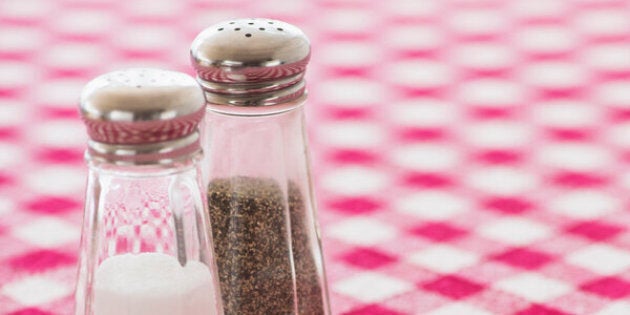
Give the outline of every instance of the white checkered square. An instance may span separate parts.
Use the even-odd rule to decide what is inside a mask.
[[[428,313],[418,313],[418,315],[424,314],[425,315],[492,315],[491,313],[468,304],[462,303],[456,303],[447,305],[432,311]]]
[[[630,314],[630,303],[626,302],[615,302],[609,304],[601,310],[596,313],[595,315],[626,315]]]
[[[74,241],[78,243],[80,236],[80,227],[70,224],[58,219],[50,217],[46,217],[35,220],[31,223],[27,223],[22,226],[14,228],[12,232],[15,237],[31,244],[43,247],[53,247]]]
[[[610,194],[601,191],[591,190],[576,190],[559,194],[557,198],[551,200],[548,207],[553,211],[572,218],[579,219],[592,219],[608,215],[622,208],[617,199]]]
[[[618,273],[630,268],[630,253],[619,248],[603,244],[594,244],[576,251],[566,257],[566,261],[572,264],[583,268],[598,274],[606,275],[610,275]]]
[[[469,210],[470,206],[467,201],[456,194],[438,190],[415,192],[396,200],[395,209],[405,214],[421,218],[433,220],[445,220],[463,213]]]
[[[412,264],[440,273],[452,273],[474,264],[479,260],[479,256],[474,253],[446,245],[437,245],[412,253],[408,258]]]
[[[413,284],[401,280],[376,273],[370,272],[365,272],[353,276],[344,280],[337,281],[332,287],[332,290],[340,294],[346,295],[365,302],[374,302],[383,300],[408,291],[414,288]]]
[[[330,227],[327,233],[329,236],[351,244],[362,245],[372,245],[384,242],[393,238],[398,234],[397,229],[381,221],[369,218],[354,218],[352,219],[348,219]]]
[[[494,285],[495,288],[499,289],[534,302],[538,302],[538,303],[552,300],[571,291],[572,287],[567,283],[534,273],[524,273],[512,277],[501,280]]]
[[[545,238],[551,235],[551,229],[547,226],[528,219],[518,218],[504,218],[489,223],[481,227],[478,232],[481,235],[489,239],[508,244],[515,245],[526,245]]]
[[[32,306],[39,305],[50,302],[63,297],[72,292],[72,284],[65,282],[53,281],[43,276],[37,275],[30,277],[17,280],[2,287],[2,293],[14,300],[26,306]]]

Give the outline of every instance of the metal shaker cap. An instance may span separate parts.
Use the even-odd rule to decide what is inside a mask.
[[[157,69],[143,68],[136,68],[107,73],[92,80],[83,89],[80,102],[80,113],[87,127],[87,131],[90,138],[87,152],[90,158],[121,164],[151,164],[167,162],[190,155],[199,151],[199,136],[197,128],[204,114],[205,100],[202,91],[194,78],[182,73]]]
[[[239,19],[221,22],[202,31],[193,42],[191,48],[191,60],[198,76],[198,81],[205,91],[208,103],[220,105],[247,106],[260,106],[280,104],[300,99],[305,95],[304,75],[310,56],[310,44],[308,39],[300,29],[290,24],[276,20],[258,18],[254,19]]]

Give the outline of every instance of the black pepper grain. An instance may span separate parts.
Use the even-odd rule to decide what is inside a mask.
[[[322,288],[314,250],[310,237],[313,226],[309,223],[307,209],[302,193],[296,183],[288,182],[288,193],[284,193],[280,185],[272,179],[244,177],[214,179],[208,186],[208,201],[215,252],[224,307],[225,315],[282,314],[318,315],[324,314]],[[294,276],[291,260],[296,271]],[[288,206],[289,216],[285,215]]]

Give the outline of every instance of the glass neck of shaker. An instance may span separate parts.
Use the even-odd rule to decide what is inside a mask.
[[[166,165],[123,166],[103,162],[89,161],[89,169],[86,216],[96,218],[106,218],[110,217],[125,218],[121,224],[131,226],[135,224],[142,229],[148,227],[149,218],[155,217],[164,218],[164,224],[174,231],[167,237],[157,237],[152,229],[150,238],[143,235],[115,235],[108,232],[107,237],[103,235],[100,240],[105,243],[94,244],[98,253],[98,261],[110,256],[127,253],[160,252],[172,255],[185,260],[198,260],[210,264],[211,256],[205,249],[209,240],[196,234],[180,236],[176,233],[180,225],[186,226],[191,232],[201,228],[197,212],[201,213],[204,208],[201,185],[201,172],[198,161],[199,156]],[[115,230],[116,226],[100,223],[99,231],[92,231],[100,234],[110,228]],[[179,217],[183,218],[181,222],[171,220]],[[129,237],[129,241],[119,241]]]
[[[307,144],[305,130],[303,105],[304,99],[293,103],[274,106],[250,108],[218,106],[209,105],[207,110],[205,131],[202,139],[202,143],[206,158],[203,166],[205,183],[210,179],[237,177],[241,176],[272,179],[280,183],[284,183],[288,180],[299,180],[307,176]]]
[[[132,178],[145,177],[159,177],[168,176],[180,173],[184,173],[197,168],[201,158],[201,154],[194,154],[196,155],[169,163],[137,165],[123,165],[92,159],[88,155],[86,159],[90,171],[103,175],[125,178],[126,177]]]

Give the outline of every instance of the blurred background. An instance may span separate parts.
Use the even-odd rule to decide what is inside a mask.
[[[188,58],[188,46],[199,31],[214,23],[238,17],[265,17],[283,20],[301,27],[312,40],[312,59],[307,76],[310,93],[307,109],[322,232],[333,314],[367,315],[414,314],[453,315],[513,314],[630,314],[630,303],[624,301],[630,294],[630,172],[630,3],[625,0],[411,0],[377,1],[360,0],[184,1],[154,0],[1,0],[0,5],[0,314],[71,314],[86,169],[82,159],[87,137],[76,108],[82,85],[100,73],[127,67],[161,67],[192,73]]]

